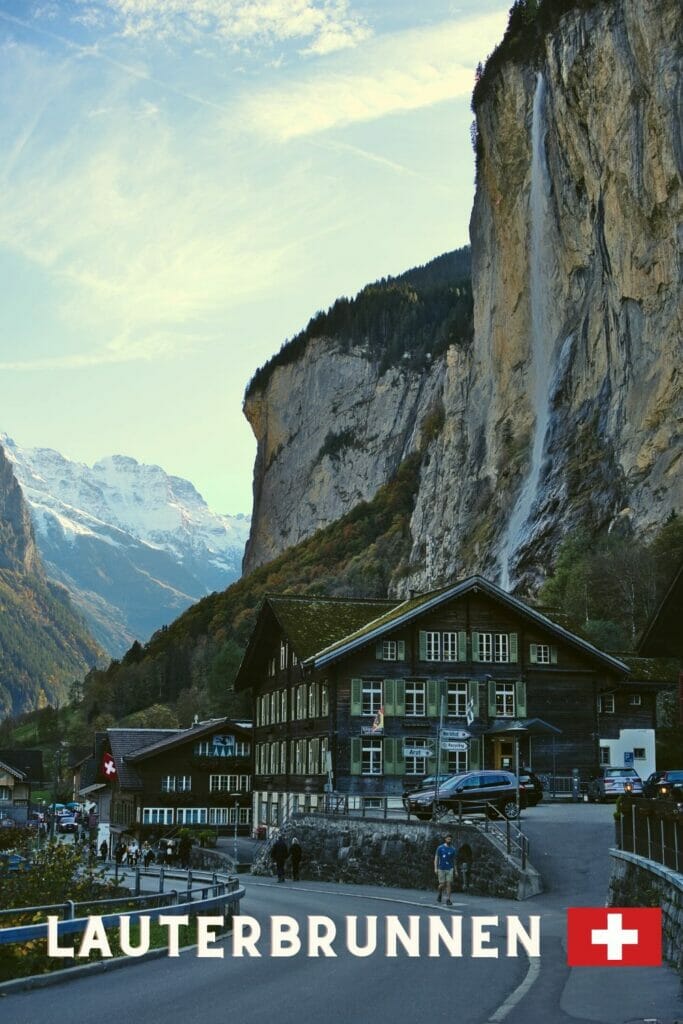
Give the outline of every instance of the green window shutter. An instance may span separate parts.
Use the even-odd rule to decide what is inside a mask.
[[[427,657],[427,648],[426,631],[421,630],[419,633],[419,660],[426,661]]]
[[[401,717],[405,715],[405,681],[402,679],[395,679],[395,712],[396,716]]]
[[[509,658],[510,662],[515,663],[518,661],[518,633],[509,633]]]
[[[470,741],[469,752],[469,770],[478,770],[480,767],[480,742],[477,738]]]
[[[522,680],[518,680],[515,685],[516,695],[516,717],[526,717],[527,713],[526,688],[526,683]]]
[[[467,635],[466,631],[458,631],[458,661],[463,662],[467,661]]]
[[[471,699],[473,711],[475,718],[479,716],[479,685],[478,680],[470,680],[468,683],[468,704]]]
[[[405,641],[399,640],[397,643],[397,660],[401,661],[405,661]]]
[[[479,633],[473,630],[472,635],[472,661],[477,662],[480,660],[479,655]]]
[[[350,715],[361,715],[362,711],[362,679],[351,679],[351,704]]]
[[[488,713],[489,717],[496,717],[496,703],[495,696],[496,684],[494,680],[488,680]]]
[[[403,761],[401,740],[386,738],[383,741],[383,775],[403,775]]]
[[[557,646],[550,646],[550,656],[551,664],[558,664],[558,650]]]
[[[395,684],[397,682],[393,679],[385,679],[383,682],[383,705],[385,715],[396,715],[395,698]]]
[[[432,679],[427,681],[427,693],[426,708],[427,716],[432,717],[436,717],[439,713],[438,700],[439,688],[437,684],[437,680]]]
[[[376,643],[375,652],[375,656],[377,660],[383,660],[383,645],[381,641]]]
[[[530,644],[530,664],[538,664],[538,644]]]
[[[350,774],[355,775],[361,775],[361,741],[359,737],[353,737],[350,742]]]

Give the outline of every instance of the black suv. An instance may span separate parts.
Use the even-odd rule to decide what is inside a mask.
[[[438,798],[434,788],[419,791],[404,796],[404,806],[409,813],[414,814],[421,820],[429,820],[433,815],[435,800],[438,815],[450,811],[458,814],[461,804],[463,811],[470,813],[474,811],[485,812],[489,803],[507,818],[517,818],[518,808],[516,796],[517,782],[515,775],[507,771],[483,770],[455,775],[439,787]],[[524,788],[519,786],[519,806],[523,808],[528,805]]]
[[[675,790],[679,790],[679,799],[680,797],[680,792],[683,788],[683,770],[663,770],[652,773],[643,784],[643,794],[646,798],[655,799],[671,796]]]

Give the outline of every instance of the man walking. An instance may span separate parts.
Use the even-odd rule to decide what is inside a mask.
[[[277,839],[272,848],[271,853],[271,858],[275,862],[277,869],[277,879],[279,883],[285,882],[285,863],[289,853],[287,845],[282,834],[279,834]]]
[[[441,904],[444,888],[446,897],[445,904],[452,907],[451,892],[454,876],[454,864],[457,851],[453,844],[452,836],[448,834],[442,844],[437,847],[434,859],[434,869],[438,882],[437,902]]]

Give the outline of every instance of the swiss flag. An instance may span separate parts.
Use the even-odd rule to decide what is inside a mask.
[[[591,966],[597,967],[614,966],[659,966],[662,962],[662,925],[660,908],[608,908],[569,908],[567,912],[567,963],[572,967]]]
[[[108,752],[105,752],[102,757],[101,766],[101,773],[104,778],[109,781],[115,781],[118,775],[116,765],[112,755]]]

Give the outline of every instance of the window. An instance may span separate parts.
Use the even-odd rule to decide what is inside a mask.
[[[222,774],[220,775],[210,775],[209,780],[209,789],[211,793],[216,792],[236,792],[239,787],[239,779],[248,779],[248,776],[239,776],[235,774]]]
[[[229,809],[226,807],[213,807],[209,809],[209,824],[214,826],[225,825],[229,824]]]
[[[279,774],[287,774],[287,741],[280,741],[280,761]]]
[[[448,662],[454,662],[458,660],[458,638],[456,632],[444,632],[442,635],[442,660]]]
[[[629,706],[641,706],[642,702],[640,694],[631,694],[629,697]]]
[[[8,786],[0,786],[0,801],[10,801],[12,798],[12,789]]]
[[[494,660],[498,663],[509,663],[509,638],[508,634],[494,634]]]
[[[278,774],[279,758],[279,744],[275,742],[270,744],[270,755],[269,759],[270,769],[270,774]]]
[[[466,772],[468,769],[468,751],[447,752],[447,769],[449,773],[457,773]]]
[[[329,692],[327,683],[321,683],[321,715],[326,717],[329,713]]]
[[[308,685],[307,696],[308,718],[317,718],[318,692],[317,685],[313,683]]]
[[[361,738],[361,775],[382,775],[382,740],[366,738]]]
[[[477,634],[478,640],[478,660],[484,662],[488,662],[492,661],[493,636],[491,633],[480,633]]]
[[[251,820],[251,807],[241,807],[238,809],[239,813],[239,824],[249,824]]]
[[[515,687],[514,683],[495,682],[495,705],[497,717],[514,717],[515,697]]]
[[[328,737],[322,737],[320,741],[320,761],[319,774],[327,774],[328,742]]]
[[[647,755],[646,754],[646,748],[634,748],[634,759],[641,760],[646,760]]]
[[[382,683],[378,681],[363,681],[362,688],[362,715],[375,716],[382,706]]]
[[[544,644],[538,644],[536,647],[536,662],[539,664],[551,664],[550,645]]]
[[[425,696],[426,684],[423,682],[407,681],[405,687],[405,715],[408,717],[423,717],[425,714]]]
[[[412,751],[412,753],[404,754],[406,775],[423,775],[427,774],[427,761],[430,751],[426,738],[418,738],[414,739],[406,738],[404,741],[404,750]],[[424,753],[417,755],[417,750],[423,750]]]
[[[280,694],[280,721],[283,723],[287,721],[287,690],[282,690]]]
[[[250,752],[250,743],[243,741],[238,741],[236,744],[235,754],[240,757],[244,757],[249,756]]]
[[[426,661],[437,661],[441,660],[441,637],[439,632],[434,632],[426,631]]]
[[[600,765],[609,765],[611,762],[611,752],[609,746],[600,746]]]
[[[277,723],[279,719],[279,699],[277,693],[273,692],[270,696],[270,722]]]
[[[302,684],[296,687],[296,713],[295,717],[298,719],[304,719],[306,716],[306,704],[307,688],[305,684]]]
[[[460,683],[448,683],[448,696],[447,713],[449,717],[465,717],[466,713],[467,697],[467,683],[464,682]]]
[[[173,808],[143,807],[142,822],[143,825],[173,825],[174,812]]]
[[[176,781],[175,776],[168,775],[162,777],[161,784],[161,792],[175,792],[175,787]]]
[[[281,641],[280,646],[280,670],[283,670],[287,668],[288,660],[288,645],[286,641]]]
[[[384,640],[382,643],[382,660],[393,661],[397,660],[397,644],[395,640]]]
[[[272,657],[268,663],[268,676],[272,678],[276,673],[276,658]]]
[[[598,697],[598,713],[603,714],[614,714],[615,710],[615,699],[613,694],[606,694]]]
[[[168,775],[162,777],[161,784],[161,792],[190,792],[192,787],[191,776],[187,775],[176,776]]]
[[[196,824],[207,824],[207,808],[190,807],[188,808],[178,808],[176,812],[177,816],[177,824],[181,825]]]

